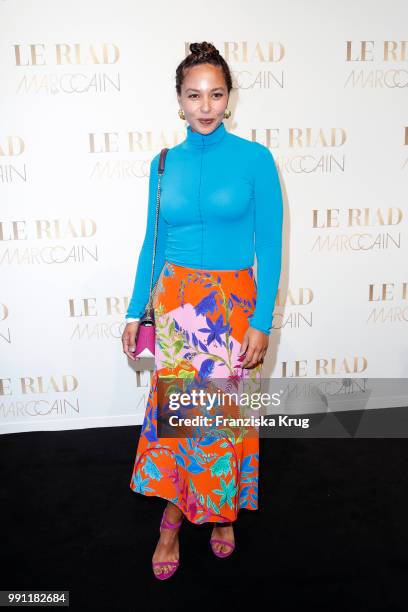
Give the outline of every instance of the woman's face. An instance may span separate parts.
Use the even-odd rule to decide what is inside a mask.
[[[224,120],[224,112],[228,104],[228,93],[222,68],[211,64],[200,64],[189,68],[186,72],[181,88],[181,95],[177,96],[180,107],[184,112],[186,120],[194,131],[204,134],[212,132]],[[208,119],[212,121],[207,122],[200,121],[204,119]]]

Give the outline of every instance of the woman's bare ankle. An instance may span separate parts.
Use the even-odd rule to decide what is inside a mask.
[[[182,517],[183,513],[176,505],[171,502],[168,502],[165,515],[168,520],[173,521],[171,522],[177,521]]]

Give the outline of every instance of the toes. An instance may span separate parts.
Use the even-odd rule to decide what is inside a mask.
[[[213,549],[217,552],[221,552],[220,551],[221,544],[218,542],[213,542],[212,545]]]

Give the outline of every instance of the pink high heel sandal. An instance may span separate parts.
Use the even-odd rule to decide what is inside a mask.
[[[210,539],[210,543],[213,553],[218,557],[223,558],[227,557],[231,555],[235,548],[235,543],[230,542],[226,540],[212,538]],[[213,543],[218,543],[232,547],[230,551],[224,552],[215,550],[213,546]],[[225,526],[232,525],[232,522],[227,522],[225,523],[220,523]]]
[[[170,578],[175,572],[179,566],[179,561],[165,561],[163,562],[152,562],[153,572],[157,579],[162,580]],[[163,513],[160,525],[160,531],[162,528],[171,529],[175,529],[180,527],[183,521],[183,515],[179,522],[175,524],[168,521],[165,517],[166,510],[167,506],[166,506]],[[154,571],[154,567],[163,565],[173,565],[174,567],[167,571],[157,574]]]

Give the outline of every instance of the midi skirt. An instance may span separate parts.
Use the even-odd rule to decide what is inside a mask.
[[[249,325],[248,319],[255,310],[257,288],[253,267],[234,270],[216,270],[185,267],[166,261],[162,269],[154,292],[153,303],[156,326],[155,364],[129,488],[143,495],[160,497],[175,504],[191,522],[196,524],[235,521],[240,509],[258,510],[259,440],[258,430],[250,428],[236,430],[218,428],[217,435],[172,437],[159,437],[158,426],[159,382],[174,377],[210,382],[215,380],[217,389],[221,380],[233,388],[243,381],[252,385],[252,389],[260,388],[262,363],[252,368],[241,368],[239,356],[244,335]]]

